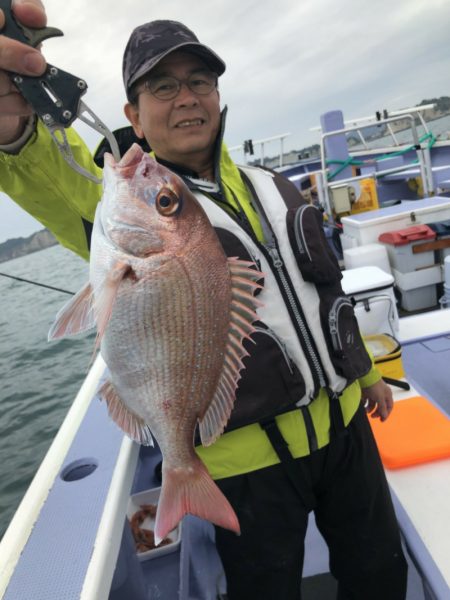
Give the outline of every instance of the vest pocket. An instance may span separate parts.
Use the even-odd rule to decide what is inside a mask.
[[[353,304],[346,296],[334,296],[330,299],[322,296],[321,303],[321,314],[322,324],[331,349],[331,355],[333,366],[338,374],[350,380],[354,380],[367,374],[373,365],[363,343],[353,308]]]
[[[229,431],[296,408],[294,404],[305,395],[305,384],[302,376],[296,365],[290,357],[284,344],[274,332],[263,323],[259,322],[255,326],[255,333],[251,336],[255,344],[248,340],[243,343],[250,355],[243,360],[246,367],[241,373],[242,377],[238,385],[235,404],[225,431]]]
[[[215,227],[215,230],[224,251],[227,257],[237,257],[242,260],[247,260],[254,263],[257,269],[261,271],[261,266],[259,260],[254,258],[246,247],[238,237],[234,234],[225,229],[219,227]],[[264,279],[263,277],[256,282],[263,287],[264,285]],[[257,296],[261,291],[258,287],[253,295]]]
[[[327,241],[323,228],[322,216],[319,210],[312,205],[306,204],[297,208],[289,209],[287,213],[287,227],[290,244],[303,278],[306,282],[321,283],[340,280],[342,276],[338,263]]]

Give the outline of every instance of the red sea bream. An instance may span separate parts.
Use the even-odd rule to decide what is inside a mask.
[[[135,441],[149,445],[156,438],[163,456],[162,487],[155,528],[155,539],[158,544],[187,512],[239,533],[239,525],[236,515],[195,453],[193,441],[197,424],[203,445],[211,445],[223,431],[233,406],[244,350],[241,342],[252,333],[258,304],[253,295],[261,274],[248,262],[226,257],[206,214],[182,180],[134,145],[117,164],[109,154],[105,158],[103,197],[97,208],[93,230],[89,282],[58,314],[48,337],[54,339],[97,327],[97,341],[109,372],[109,378],[100,391],[112,419]]]

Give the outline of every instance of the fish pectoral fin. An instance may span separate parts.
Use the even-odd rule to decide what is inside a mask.
[[[254,330],[252,323],[258,319],[256,309],[263,304],[253,297],[252,291],[262,286],[255,282],[263,277],[262,273],[252,268],[253,263],[229,257],[228,264],[230,269],[232,285],[232,297],[229,328],[227,345],[225,349],[224,362],[213,399],[203,417],[199,418],[199,431],[203,447],[211,445],[222,433],[229,418],[234,404],[237,385],[240,378],[240,370],[244,368],[242,360],[248,354],[243,345],[244,339],[249,339]]]
[[[131,265],[124,261],[116,263],[112,269],[110,269],[101,286],[100,286],[94,302],[95,315],[97,326],[97,336],[95,348],[98,348],[109,322],[119,287],[125,277],[134,275]]]
[[[53,340],[77,334],[88,330],[95,327],[96,324],[93,307],[93,293],[91,285],[88,281],[67,304],[63,306],[57,314],[48,334],[48,341]]]
[[[130,438],[139,443],[146,446],[154,446],[154,444],[150,429],[143,419],[131,411],[123,402],[111,382],[107,381],[100,387],[98,392],[101,399],[105,400],[110,417]]]

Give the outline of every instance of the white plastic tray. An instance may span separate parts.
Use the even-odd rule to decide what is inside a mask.
[[[176,528],[169,533],[167,537],[173,540],[172,543],[149,550],[145,552],[140,552],[136,555],[140,561],[144,561],[158,557],[178,550],[181,543],[181,529],[182,525],[181,521]],[[162,488],[158,487],[140,492],[131,496],[128,503],[127,516],[130,521],[135,513],[140,510],[141,505],[148,504],[152,504],[157,505],[161,489]],[[142,528],[154,530],[155,523],[154,519],[147,516],[141,525]]]

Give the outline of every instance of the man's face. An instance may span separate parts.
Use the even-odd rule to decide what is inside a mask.
[[[177,164],[188,166],[198,161],[206,160],[212,157],[215,142],[220,126],[220,108],[219,95],[216,88],[207,96],[195,94],[184,84],[175,98],[170,100],[160,100],[142,86],[143,91],[139,94],[136,105],[128,103],[125,107],[125,112],[132,125],[137,136],[141,138],[145,137],[158,157]],[[150,77],[171,76],[184,81],[197,70],[207,68],[204,62],[195,55],[180,51],[176,51],[163,58],[151,72]]]

